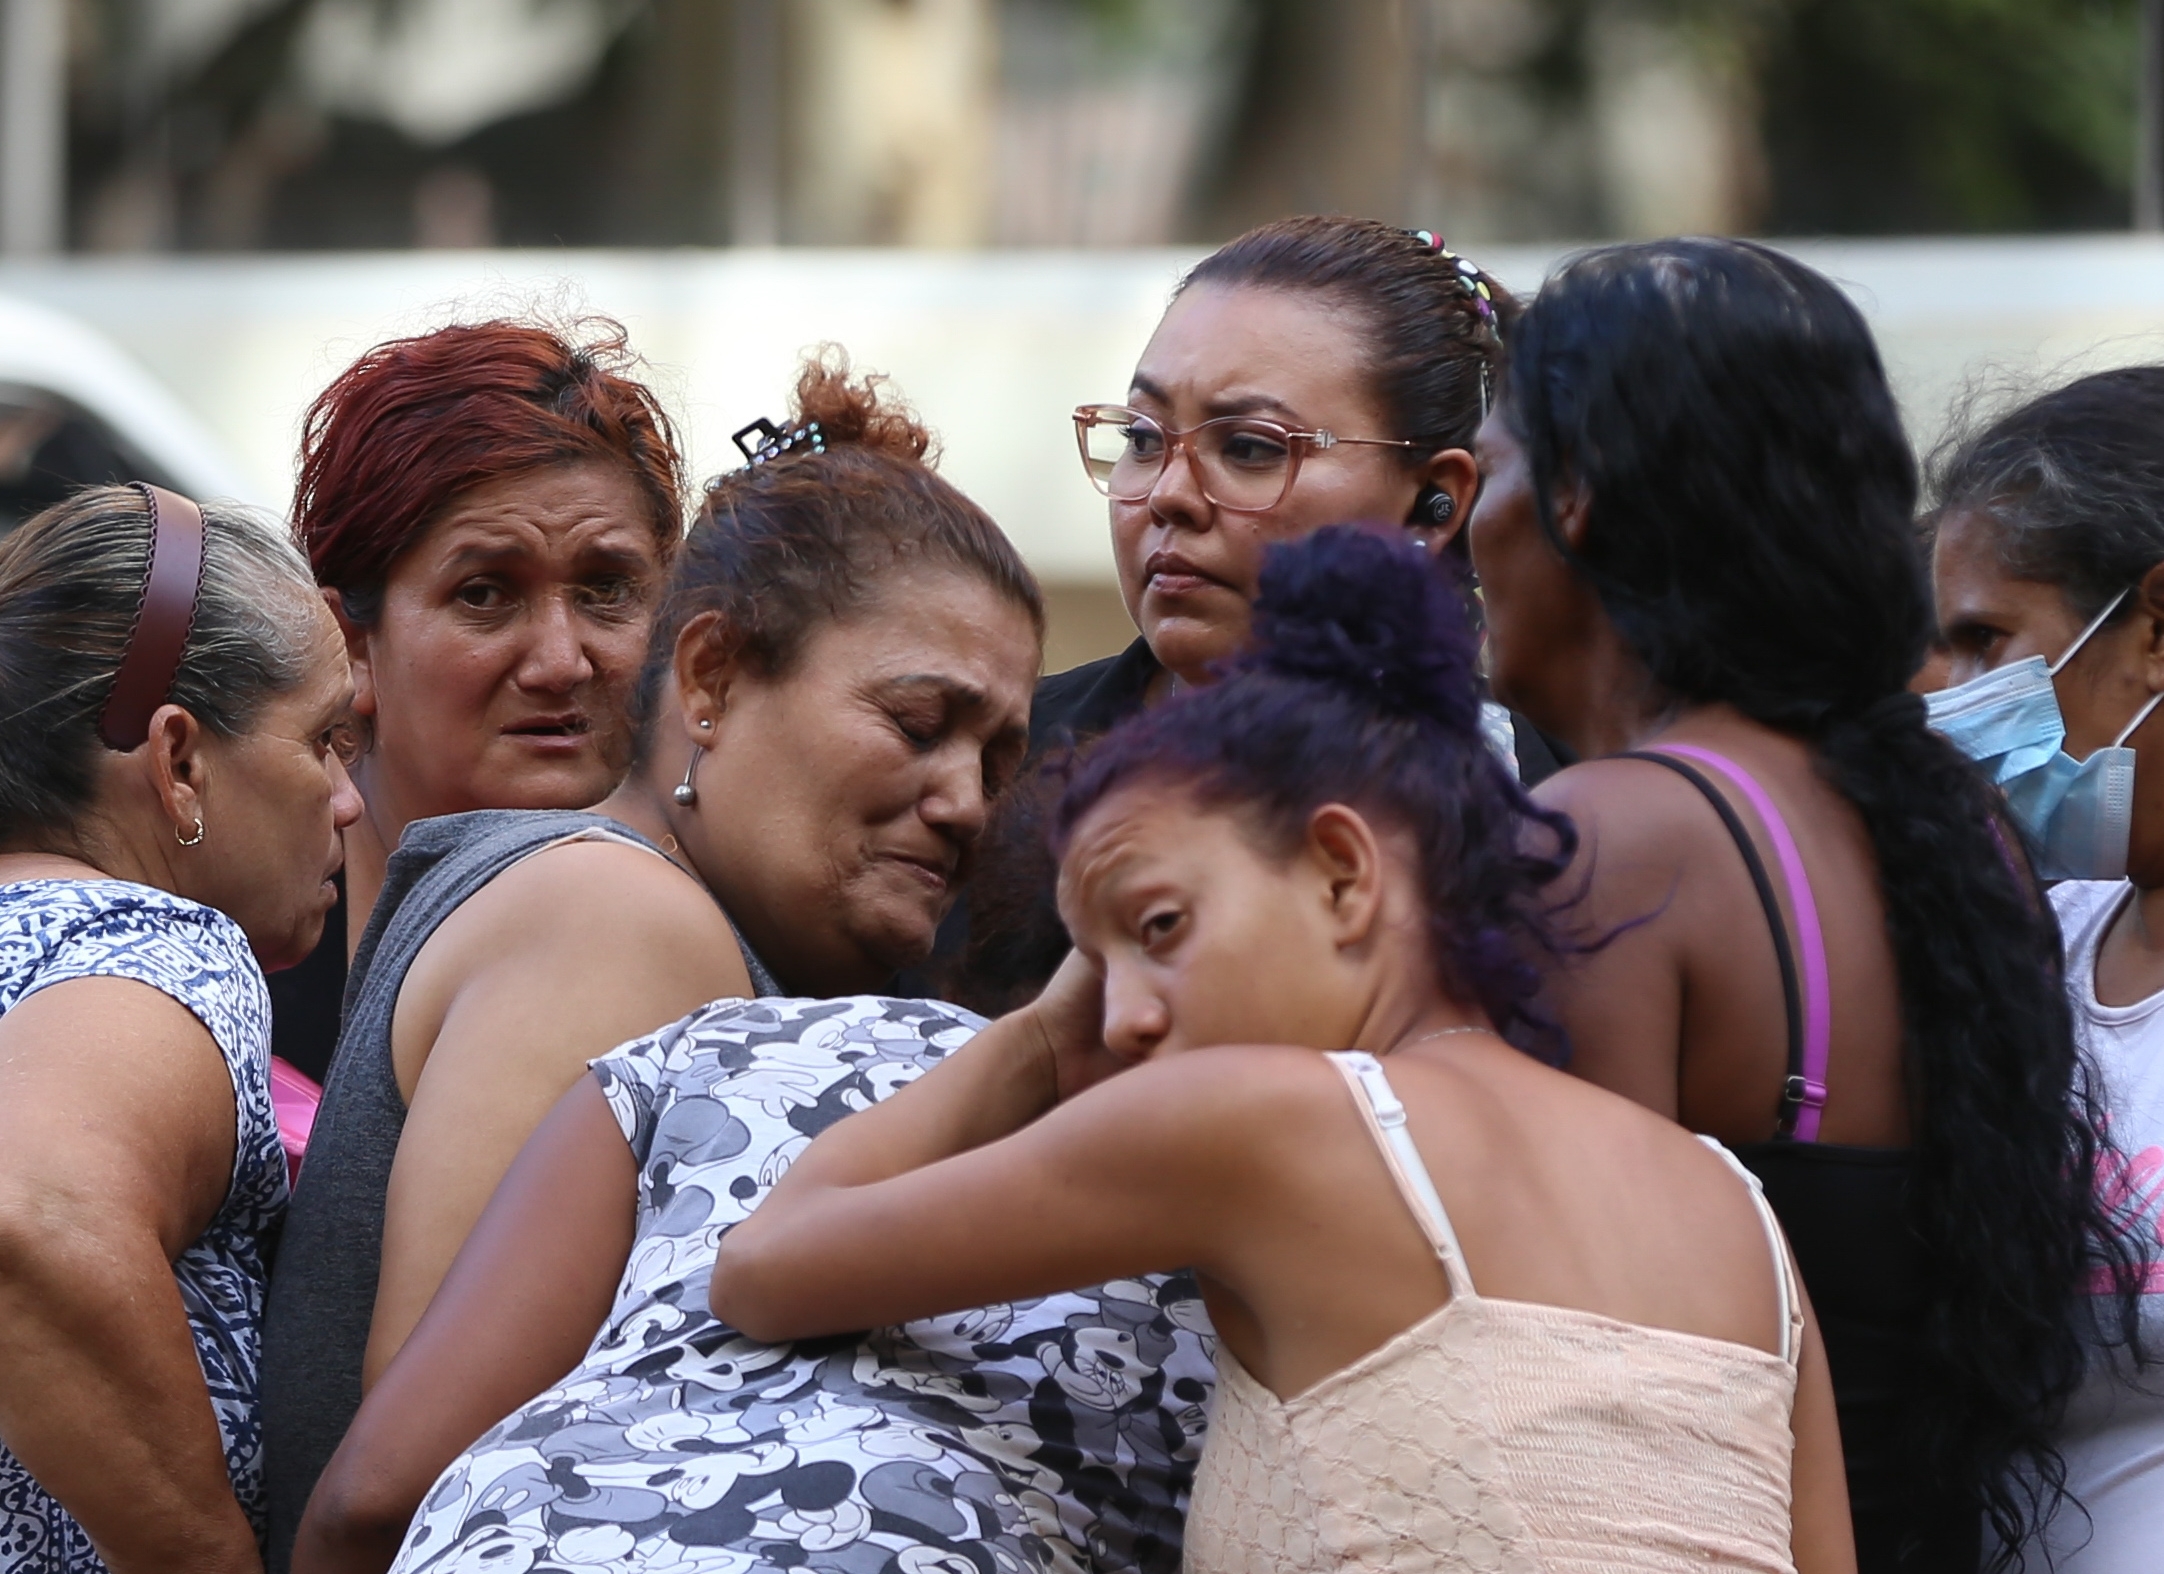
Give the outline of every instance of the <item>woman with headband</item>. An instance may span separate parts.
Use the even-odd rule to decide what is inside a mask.
[[[261,971],[293,966],[314,947],[333,900],[341,833],[362,810],[336,752],[353,695],[342,640],[297,551],[268,524],[146,486],[89,489],[30,521],[0,546],[0,1571],[66,1574],[259,1570],[264,1512],[262,1428],[255,1392],[268,1248],[285,1211],[287,1180],[269,1087],[269,1006]]]
[[[1463,553],[1459,535],[1480,483],[1470,444],[1486,408],[1515,301],[1474,264],[1449,252],[1434,234],[1345,217],[1306,216],[1271,222],[1225,245],[1187,274],[1136,366],[1124,403],[1082,406],[1074,416],[1087,477],[1107,498],[1121,595],[1141,635],[1121,654],[1043,680],[1032,708],[1032,750],[1089,740],[1183,685],[1199,685],[1245,644],[1266,548],[1334,523],[1363,522],[1402,528],[1430,554]],[[982,884],[943,937],[943,951],[970,947],[953,980],[957,998],[994,1010],[1025,1000],[1060,961],[1067,940],[1051,904],[1052,871],[1030,793],[994,833]],[[1558,763],[1540,734],[1494,711],[1489,724],[1528,782],[1544,778]]]

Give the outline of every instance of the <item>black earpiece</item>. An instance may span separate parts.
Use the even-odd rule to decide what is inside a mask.
[[[1416,518],[1439,525],[1446,523],[1453,517],[1456,505],[1453,496],[1438,488],[1425,488],[1414,504],[1414,513]]]

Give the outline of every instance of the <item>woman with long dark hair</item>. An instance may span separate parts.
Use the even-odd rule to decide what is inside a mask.
[[[1931,635],[1929,591],[1912,525],[1916,469],[1863,318],[1829,280],[1766,247],[1715,239],[1613,247],[1576,259],[1552,278],[1514,332],[1501,400],[1476,445],[1488,483],[1468,529],[1486,595],[1496,690],[1585,759],[1539,793],[1580,824],[1584,844],[1561,889],[1584,895],[1587,924],[1609,939],[1554,974],[1546,997],[1582,1075],[1730,1144],[1767,1185],[1824,1324],[1863,1570],[1975,1570],[1986,1520],[2007,1549],[2021,1545],[2057,1505],[2065,1478],[2050,1429],[2084,1369],[2079,1316],[2093,1251],[2124,1257],[2087,1185],[2100,1149],[2060,988],[2050,911],[2017,862],[1996,798],[1905,690]]]

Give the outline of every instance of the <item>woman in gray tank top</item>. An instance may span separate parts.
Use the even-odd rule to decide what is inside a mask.
[[[994,796],[1020,762],[1042,638],[1042,598],[1018,555],[988,517],[923,464],[930,436],[840,368],[810,365],[798,386],[799,421],[753,452],[753,465],[717,481],[678,559],[638,695],[638,753],[628,781],[593,811],[476,811],[408,826],[356,956],[339,1046],[274,1277],[265,1340],[273,1570],[286,1568],[303,1506],[372,1380],[396,1354],[523,1141],[593,1059],[716,998],[788,993],[830,997],[875,988],[928,954]]]

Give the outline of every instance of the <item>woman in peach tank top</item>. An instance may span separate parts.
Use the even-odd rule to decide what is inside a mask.
[[[1063,914],[1078,948],[1039,1001],[992,1024],[919,1081],[817,1138],[722,1242],[710,1293],[715,1314],[757,1340],[813,1337],[1192,1266],[1219,1337],[1218,1384],[1185,1537],[1190,1574],[1289,1574],[1303,1570],[1655,1572],[1714,1569],[1846,1574],[1854,1568],[1838,1437],[1822,1350],[1780,1232],[1749,1179],[1720,1147],[1540,1061],[1536,965],[1565,947],[1539,894],[1576,850],[1569,821],[1534,806],[1481,736],[1476,644],[1460,599],[1411,544],[1337,527],[1273,552],[1261,583],[1256,646],[1219,681],[1129,720],[1077,762],[1053,821]]]

